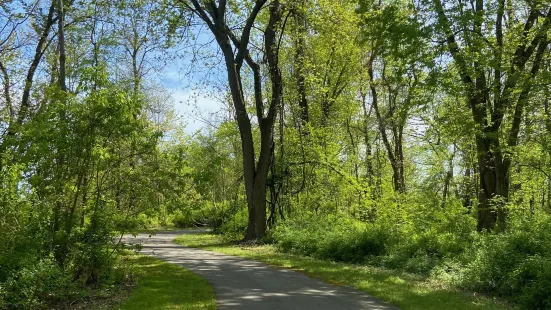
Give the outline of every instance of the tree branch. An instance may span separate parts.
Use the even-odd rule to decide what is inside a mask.
[[[467,65],[459,46],[456,41],[455,36],[451,28],[449,20],[445,14],[443,6],[440,0],[433,0],[434,5],[437,13],[439,22],[445,34],[448,48],[455,62],[459,68],[459,72],[462,80],[467,87],[472,88],[474,85],[473,80],[468,73]]]
[[[247,49],[250,38],[251,29],[258,14],[266,2],[268,0],[256,0],[255,5],[252,10],[247,19],[241,37],[239,41],[240,42],[235,60],[235,62],[238,68],[242,66],[243,60],[245,56],[248,52]]]

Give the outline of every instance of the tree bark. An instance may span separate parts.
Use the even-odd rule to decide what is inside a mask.
[[[14,113],[11,97],[11,89],[10,91],[11,83],[10,78],[7,69],[1,61],[0,62],[0,72],[2,73],[3,77],[3,86],[4,96],[6,104],[6,106],[8,110],[8,123],[11,123]]]
[[[272,90],[266,117],[264,113],[264,102],[262,96],[262,81],[260,73],[260,67],[251,57],[248,50],[248,45],[253,25],[258,14],[268,0],[257,0],[248,16],[240,38],[236,37],[225,21],[226,1],[219,1],[218,8],[213,1],[208,1],[203,5],[199,0],[191,0],[193,7],[189,6],[183,0],[181,3],[201,18],[207,25],[215,37],[224,57],[231,95],[236,114],[236,119],[240,133],[242,148],[244,177],[244,181],[248,207],[248,225],[244,240],[251,240],[265,237],[267,227],[266,218],[267,177],[272,158],[271,153],[271,147],[273,143],[272,131],[278,108],[281,103],[282,93],[282,87],[281,74],[278,63],[278,48],[276,40],[277,27],[281,19],[281,6],[278,0],[273,1],[270,7],[269,21],[265,30],[264,39],[265,56],[267,61]],[[241,70],[244,60],[253,71],[254,85],[254,99],[257,117],[260,129],[260,149],[258,161],[255,160],[255,151],[251,121],[248,114],[242,87]]]
[[[304,13],[304,1],[301,1],[298,8],[295,8],[295,12],[294,16],[297,29],[297,33],[295,57],[295,61],[296,82],[297,92],[299,96],[299,107],[300,111],[299,115],[300,123],[304,134],[305,133],[304,128],[309,121],[309,111],[308,102],[306,94],[305,60],[305,49],[306,23]]]
[[[366,147],[365,152],[366,177],[368,180],[369,187],[373,187],[373,159],[371,138],[369,132],[370,128],[369,123],[369,118],[371,114],[370,109],[368,112],[367,103],[367,93],[363,91],[361,95],[362,99],[363,121],[363,131],[364,135],[363,135],[365,147]]]

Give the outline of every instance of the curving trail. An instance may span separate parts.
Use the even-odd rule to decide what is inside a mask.
[[[255,261],[214,252],[180,246],[172,242],[176,236],[186,233],[196,233],[202,231],[169,231],[158,233],[150,238],[148,234],[141,234],[136,237],[127,236],[123,239],[125,243],[143,243],[142,252],[171,263],[176,264],[204,277],[213,285],[216,297],[218,309],[284,310],[297,309],[331,310],[344,309],[399,309],[394,306],[352,288],[332,285],[291,270],[277,268]]]

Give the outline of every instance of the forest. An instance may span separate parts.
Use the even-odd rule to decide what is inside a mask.
[[[121,286],[135,279],[120,238],[125,234],[171,227],[210,227],[227,242],[272,245],[279,252],[325,260],[406,272],[453,289],[490,296],[520,309],[551,309],[551,2],[547,0],[164,0],[0,0],[0,309],[43,309],[80,300],[91,291]],[[200,108],[203,100],[190,98],[178,103],[171,94],[174,89],[187,90],[219,104],[216,113],[177,112],[176,105]],[[185,124],[200,118],[201,127],[191,132]],[[165,81],[168,75],[177,76],[176,86]]]

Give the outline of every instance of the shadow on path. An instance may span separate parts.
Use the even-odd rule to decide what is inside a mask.
[[[141,234],[136,237],[127,236],[122,240],[126,243],[142,243],[142,252],[171,263],[179,265],[207,279],[214,287],[218,309],[249,309],[253,310],[298,309],[332,310],[343,309],[399,309],[394,306],[351,288],[332,285],[291,270],[275,268],[262,263],[242,258],[214,252],[180,246],[171,241],[182,233],[201,233],[205,230],[185,231],[174,231],[160,232],[150,238],[148,234]]]

